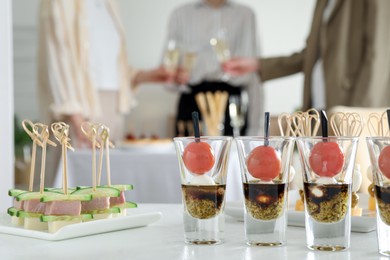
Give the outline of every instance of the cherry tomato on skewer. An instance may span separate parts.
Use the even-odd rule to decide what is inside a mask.
[[[316,144],[315,144],[310,154],[309,158],[309,162],[310,166],[315,173],[321,177],[333,177],[341,172],[344,165],[345,158],[343,153],[339,146],[336,142],[321,142]]]
[[[258,146],[252,150],[248,156],[246,161],[248,170],[251,175],[256,178],[260,179],[264,181],[270,181],[279,175],[281,168],[281,161],[277,153],[273,147],[269,146]]]
[[[183,161],[188,170],[197,175],[201,175],[211,170],[215,163],[215,159],[213,150],[208,143],[204,142],[192,142],[187,145],[184,150],[183,155]]]
[[[381,172],[388,178],[390,178],[390,146],[386,146],[381,152],[378,159],[378,166]]]

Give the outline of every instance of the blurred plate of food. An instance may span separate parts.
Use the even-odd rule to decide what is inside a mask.
[[[118,148],[129,150],[143,151],[160,152],[170,152],[170,151],[174,152],[174,149],[173,140],[169,138],[159,138],[161,137],[155,135],[151,135],[150,137],[143,136],[137,137],[134,135],[128,134],[124,140],[117,145]]]

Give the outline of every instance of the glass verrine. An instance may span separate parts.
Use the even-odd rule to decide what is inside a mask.
[[[174,141],[179,163],[182,187],[182,198],[184,207],[183,216],[185,242],[191,244],[218,244],[224,241],[224,225],[225,221],[224,212],[227,171],[230,148],[232,137],[220,137],[202,137],[198,138],[192,137],[177,137],[173,139]]]
[[[376,204],[377,232],[379,251],[382,255],[390,256],[390,137],[367,137],[366,142],[368,147],[374,178]]]
[[[330,251],[342,251],[348,249],[350,244],[351,220],[351,201],[352,179],[358,142],[358,137],[299,137],[296,139],[302,167],[304,193],[305,211],[306,240],[308,248],[313,250]]]
[[[294,137],[235,137],[240,163],[240,167],[243,186],[245,204],[244,219],[246,242],[249,245],[266,246],[280,246],[286,243],[286,235],[288,202],[288,193],[289,171],[293,152],[294,142]]]

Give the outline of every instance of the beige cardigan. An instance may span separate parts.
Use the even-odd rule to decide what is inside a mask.
[[[388,83],[384,80],[379,84],[375,82],[378,73],[388,75],[388,68],[380,67],[375,70],[375,65],[383,59],[385,49],[378,49],[378,36],[377,20],[378,11],[382,6],[377,6],[378,0],[337,0],[334,8],[327,23],[323,26],[322,19],[327,0],[318,0],[314,13],[311,30],[306,45],[305,49],[288,57],[281,57],[261,59],[261,76],[264,81],[304,71],[304,82],[303,111],[312,106],[311,94],[312,86],[311,80],[313,68],[320,52],[323,58],[324,75],[326,90],[326,102],[327,108],[339,105],[369,107],[381,107],[390,105],[390,89]],[[382,30],[388,34],[387,30]]]
[[[88,37],[86,21],[85,0],[41,0],[39,23],[40,27],[39,40],[39,54],[38,85],[42,115],[45,120],[53,119],[60,119],[65,115],[80,114],[87,118],[95,118],[101,115],[100,103],[96,86],[93,85],[88,67]],[[119,80],[118,102],[117,107],[119,113],[127,113],[135,102],[132,91],[135,87],[130,85],[138,71],[128,66],[125,37],[124,31],[115,2],[111,0],[105,0],[112,15],[121,38],[120,52],[118,56]]]

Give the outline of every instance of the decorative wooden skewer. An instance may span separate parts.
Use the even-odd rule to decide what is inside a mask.
[[[298,136],[316,136],[320,126],[320,116],[318,111],[312,108],[305,112],[299,111],[292,114],[292,116],[291,120],[294,126],[295,130],[295,135]],[[313,124],[314,121],[314,126]]]
[[[370,136],[390,136],[390,130],[389,132],[388,122],[387,111],[386,111],[381,114],[381,115],[377,113],[371,113],[368,118],[367,127],[370,134]]]
[[[360,114],[353,112],[352,113],[346,112],[338,112],[333,114],[330,118],[330,124],[332,129],[336,136],[356,137],[360,136],[363,130],[364,126],[364,121]],[[351,207],[353,216],[362,216],[362,208],[358,207],[359,201],[359,197],[357,193],[360,187],[362,178],[361,173],[358,169],[360,168],[356,164],[355,169],[353,176],[353,183],[352,198]]]
[[[111,186],[110,164],[110,162],[109,147],[114,148],[114,145],[110,142],[109,137],[109,129],[108,127],[104,125],[100,125],[99,130],[100,128],[100,132],[98,134],[100,138],[100,150],[99,163],[98,182],[98,186],[100,186],[101,180],[102,171],[102,167],[103,155],[105,149],[106,151],[106,164],[107,182],[107,186]]]
[[[64,194],[68,194],[68,186],[67,165],[67,149],[74,151],[74,148],[71,146],[70,141],[71,139],[68,137],[69,133],[69,125],[63,122],[56,122],[51,125],[51,129],[53,133],[55,138],[61,143],[62,149],[62,159],[63,163],[62,167],[63,171],[63,192]]]
[[[36,123],[35,126],[36,126],[34,130],[37,132],[37,135],[40,140],[39,144],[42,148],[41,168],[40,179],[40,193],[44,193],[44,188],[45,172],[46,150],[47,144],[51,145],[55,147],[56,147],[56,144],[50,140],[49,139],[49,127],[46,125],[40,123]],[[40,132],[37,130],[41,129],[41,131]]]
[[[330,119],[330,124],[336,136],[350,136],[348,137],[356,136],[360,136],[361,132],[363,131],[364,125],[364,121],[360,114],[353,112],[355,113],[348,113],[338,112],[334,114],[333,114]]]
[[[278,117],[278,124],[281,136],[295,136],[296,134],[295,132],[292,128],[292,118],[290,114],[288,113],[281,113]],[[285,131],[284,129],[285,127]]]
[[[374,113],[369,114],[367,125],[368,130],[371,137],[376,136],[381,137],[390,136],[389,125],[390,120],[388,116],[388,111],[390,110],[386,110],[382,114]],[[368,187],[368,192],[370,196],[369,198],[368,207],[369,210],[374,211],[376,210],[376,202],[374,197],[374,193],[375,187],[373,180],[374,176],[373,175],[373,168],[371,164],[366,171],[367,177],[371,182],[371,183]]]
[[[82,131],[85,135],[92,143],[92,185],[93,191],[96,191],[97,181],[96,160],[96,147],[99,148],[101,147],[99,143],[97,140],[98,129],[100,125],[89,123],[91,122],[84,122],[81,126]]]
[[[287,113],[282,113],[278,118],[278,122],[280,131],[282,136],[290,136],[288,135],[297,136],[315,136],[317,133],[320,126],[320,119],[319,112],[312,108],[305,112],[301,111],[296,112],[291,115]],[[296,211],[304,211],[303,196],[303,189],[302,185],[301,174],[294,174],[294,177],[291,178],[298,187],[299,189],[300,199],[296,201],[295,208]],[[286,131],[283,131],[283,122],[287,123],[285,124]],[[291,167],[290,172],[295,172],[295,168]]]
[[[29,135],[33,142],[32,148],[32,152],[30,169],[29,190],[30,192],[33,191],[34,175],[35,171],[36,151],[36,147],[37,143],[41,143],[38,137],[38,135],[36,129],[35,130],[36,126],[29,120],[23,120],[22,122],[22,126],[26,133]],[[29,128],[30,126],[31,130]]]

